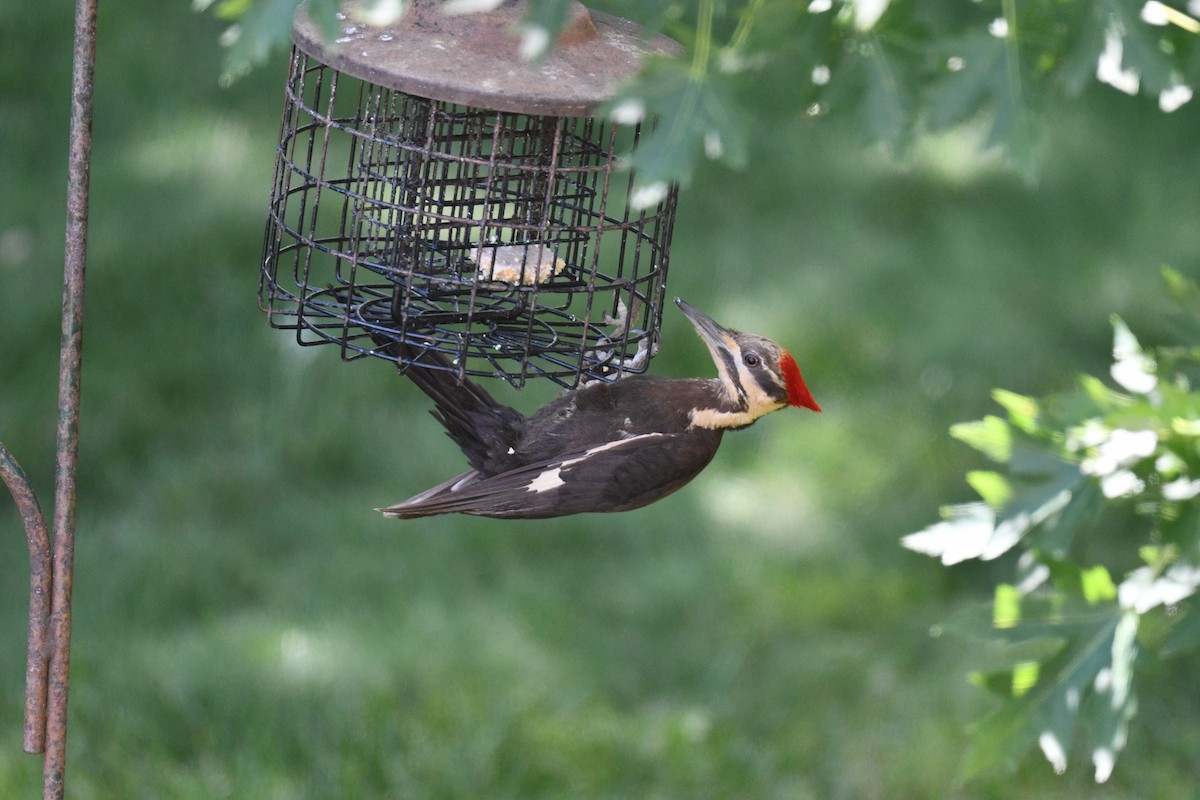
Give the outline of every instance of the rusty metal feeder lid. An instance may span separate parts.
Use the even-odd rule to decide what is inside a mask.
[[[292,38],[300,50],[343,73],[380,86],[439,101],[492,109],[503,112],[570,117],[592,116],[613,96],[619,84],[635,75],[647,55],[676,56],[683,50],[677,42],[660,34],[648,36],[636,23],[588,9],[578,2],[569,3],[567,22],[556,45],[536,64],[521,59],[518,27],[527,6],[525,0],[504,3],[493,11],[459,14],[444,14],[439,0],[411,0],[399,22],[377,28],[339,15],[339,29],[333,41],[327,41],[319,25],[303,10],[296,17]]]

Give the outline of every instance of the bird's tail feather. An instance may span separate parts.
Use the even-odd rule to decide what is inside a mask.
[[[430,511],[426,509],[427,504],[436,502],[444,494],[453,492],[479,479],[479,473],[475,470],[470,470],[432,487],[406,500],[391,506],[376,509],[386,517],[395,518],[414,518],[439,513],[438,511]]]
[[[489,453],[503,452],[514,445],[522,415],[514,409],[495,400],[490,393],[468,378],[459,379],[457,369],[439,352],[396,340],[377,332],[370,332],[380,351],[396,357],[401,365],[401,372],[409,377],[435,404],[432,414],[444,427],[448,435],[461,449],[474,469],[483,469]]]

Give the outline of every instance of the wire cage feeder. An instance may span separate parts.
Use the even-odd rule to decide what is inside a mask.
[[[406,365],[404,353],[435,350],[461,375],[501,377],[519,388],[531,377],[547,377],[564,386],[644,371],[658,344],[677,188],[671,185],[656,206],[638,210],[629,202],[634,176],[619,169],[619,153],[636,146],[640,128],[619,127],[594,115],[623,79],[633,76],[646,53],[674,53],[679,46],[662,36],[648,38],[634,24],[574,5],[560,42],[538,65],[523,64],[513,26],[523,12],[522,3],[508,3],[493,12],[447,16],[433,0],[416,0],[398,23],[370,28],[338,14],[338,37],[329,42],[307,14],[297,15],[262,261],[260,304],[273,327],[294,330],[300,344],[337,343],[345,360],[374,355]]]

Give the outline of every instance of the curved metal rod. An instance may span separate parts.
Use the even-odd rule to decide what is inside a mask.
[[[49,534],[45,518],[32,486],[23,470],[4,445],[0,442],[0,475],[12,495],[23,521],[28,541],[31,574],[24,733],[23,747],[26,752],[33,754],[44,752],[45,739],[48,657],[48,627],[50,615],[51,587],[51,558]]]

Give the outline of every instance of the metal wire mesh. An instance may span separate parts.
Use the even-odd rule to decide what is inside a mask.
[[[566,386],[644,370],[654,352],[660,325],[676,196],[673,186],[657,207],[635,212],[628,203],[633,178],[616,172],[615,153],[639,134],[598,119],[510,114],[431,100],[374,85],[342,74],[296,49],[292,55],[262,260],[260,304],[274,327],[296,330],[300,344],[336,343],[347,360],[370,354],[395,360],[397,349],[382,346],[395,340],[445,353],[462,375],[501,377],[520,387],[528,378],[544,376]]]

